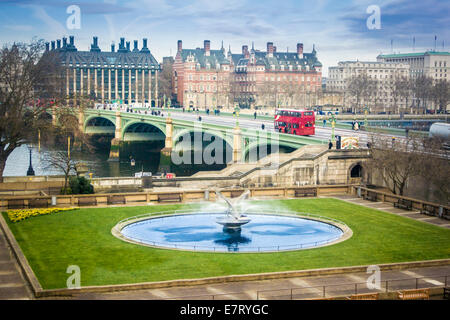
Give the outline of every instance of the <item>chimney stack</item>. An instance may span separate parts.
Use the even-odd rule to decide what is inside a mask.
[[[138,40],[134,40],[134,47],[133,52],[138,52],[139,51],[138,46]]]
[[[205,54],[206,56],[210,56],[210,40],[204,40],[204,48]]]
[[[268,42],[267,45],[267,53],[269,57],[273,57],[273,51],[274,53],[273,46],[273,42]]]
[[[93,44],[91,46],[91,50],[89,51],[94,52],[99,52],[101,51],[99,47],[98,46],[98,37],[94,36],[93,39]]]
[[[115,45],[113,42],[111,45],[111,52],[115,52]]]
[[[51,50],[55,50],[55,41],[51,41]]]
[[[126,48],[125,47],[125,38],[120,38],[119,50],[122,49]]]
[[[64,49],[67,45],[67,38],[65,37],[63,37],[63,47]]]
[[[49,51],[50,49],[50,43],[48,42],[45,43],[46,49],[46,51]]]
[[[57,42],[57,49],[61,49],[61,40],[58,39]]]
[[[128,40],[126,43],[126,49],[129,53],[130,49],[130,43]]]
[[[243,54],[245,58],[249,58],[249,54],[248,47],[247,45],[243,45],[242,48],[242,56]]]
[[[74,46],[74,36],[70,36],[69,38],[69,42],[71,46]]]
[[[297,43],[297,54],[299,59],[302,59],[303,57],[303,43]]]
[[[275,45],[273,48],[273,53],[276,53],[277,49],[277,48]]]
[[[178,52],[181,52],[182,50],[182,40],[178,40],[177,47]]]
[[[143,41],[143,49],[146,48],[147,48],[147,38],[144,38]]]

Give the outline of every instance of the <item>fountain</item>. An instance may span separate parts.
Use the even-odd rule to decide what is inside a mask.
[[[225,231],[228,230],[236,230],[236,231],[240,229],[242,225],[249,223],[251,219],[241,213],[238,207],[239,203],[248,198],[251,191],[247,190],[242,194],[238,197],[234,199],[229,199],[224,196],[220,191],[216,189],[215,194],[220,198],[225,201],[228,206],[225,216],[218,217],[215,221],[223,226]]]
[[[226,197],[218,190],[213,190],[216,195],[216,200],[222,199],[227,205],[225,209],[209,203],[202,203],[197,209],[185,209],[177,211],[155,212],[128,218],[121,221],[112,229],[112,234],[123,240],[137,244],[161,248],[213,252],[266,252],[308,249],[327,245],[348,239],[353,232],[343,223],[336,220],[310,214],[294,212],[272,207],[266,203],[254,203],[250,206],[244,205],[243,201],[251,195],[248,189],[238,197],[230,199]]]

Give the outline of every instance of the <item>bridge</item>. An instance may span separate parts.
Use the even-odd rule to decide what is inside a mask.
[[[257,151],[268,146],[285,147],[296,149],[306,145],[327,144],[326,140],[305,136],[282,134],[273,131],[242,127],[236,122],[233,126],[229,121],[222,124],[183,120],[179,117],[173,119],[169,113],[167,117],[152,115],[148,112],[141,111],[141,113],[99,109],[87,109],[79,114],[79,123],[80,129],[87,134],[101,134],[114,136],[111,145],[110,160],[119,160],[120,143],[130,141],[164,141],[163,153],[169,154],[173,150],[180,150],[181,142],[193,135],[200,135],[202,141],[218,142],[223,141],[227,148],[233,152],[228,162],[234,163],[243,162]],[[277,152],[274,148],[271,152]]]

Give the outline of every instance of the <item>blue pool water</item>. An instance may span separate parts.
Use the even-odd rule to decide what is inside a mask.
[[[318,221],[295,217],[275,215],[246,214],[252,220],[238,231],[224,230],[222,226],[216,223],[216,219],[224,214],[199,213],[201,214],[189,214],[148,219],[129,224],[121,230],[122,235],[129,239],[149,245],[161,247],[200,251],[231,252],[260,252],[290,250],[317,247],[338,239],[343,235],[343,230],[333,225]]]

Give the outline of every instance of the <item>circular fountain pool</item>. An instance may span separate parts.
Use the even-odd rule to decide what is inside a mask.
[[[217,252],[268,252],[305,249],[322,246],[341,241],[351,236],[351,231],[344,223],[334,220],[328,220],[313,215],[301,216],[290,214],[271,214],[247,213],[246,216],[252,220],[240,229],[225,229],[215,220],[224,214],[204,213],[184,213],[152,217],[136,217],[119,222],[112,230],[114,235],[126,241],[155,247],[186,250]]]

